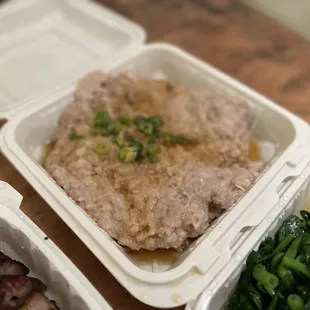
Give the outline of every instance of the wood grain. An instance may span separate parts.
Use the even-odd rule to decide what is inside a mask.
[[[226,72],[279,103],[306,120],[310,122],[310,44],[296,34],[238,1],[226,0],[123,0],[116,1],[107,0],[100,1],[142,25],[147,31],[149,41],[164,41],[179,45],[188,51]],[[122,310],[133,309],[137,310],[150,309],[130,296],[89,251],[4,157],[0,154],[0,178],[15,187],[24,197],[22,209],[65,253],[82,271],[115,309]]]

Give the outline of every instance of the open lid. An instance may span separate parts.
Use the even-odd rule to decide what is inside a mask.
[[[142,45],[145,39],[145,32],[141,27],[106,8],[89,0],[11,0],[0,7],[0,118],[10,118],[20,109],[35,99],[51,92],[58,88],[71,85],[85,73],[96,68],[96,64],[100,61],[101,67],[110,64],[115,60],[119,60],[122,55],[127,55],[136,50]]]

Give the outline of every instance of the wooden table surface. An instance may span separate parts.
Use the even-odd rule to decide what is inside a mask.
[[[226,0],[101,0],[99,2],[107,5],[134,20],[146,28],[149,41],[163,41],[172,43],[180,46],[197,56],[212,64],[279,103],[306,120],[310,122],[310,43],[279,24],[237,1]],[[150,308],[131,297],[69,229],[66,225],[32,188],[4,157],[0,154],[0,178],[15,187],[24,197],[22,209],[64,252],[82,271],[109,302],[114,309],[130,309],[141,310]]]

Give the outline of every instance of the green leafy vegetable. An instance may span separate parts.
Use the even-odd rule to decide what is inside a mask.
[[[263,265],[259,264],[259,265],[254,266],[253,271],[253,278],[254,278],[258,281],[263,284],[264,288],[267,289],[273,290],[274,289],[278,286],[279,282],[279,281],[278,277],[271,273],[267,271],[265,267]]]
[[[257,310],[269,310],[288,309],[299,310],[310,310],[310,213],[302,210],[300,218],[294,215],[287,218],[282,224],[278,230],[275,238],[267,237],[260,245],[257,251],[252,251],[247,258],[245,270],[242,272],[236,292],[229,301],[228,305],[228,309],[234,310],[239,309],[247,309],[250,305]]]
[[[274,251],[273,250],[272,256],[276,255],[276,254],[281,252],[286,249],[289,245],[294,239],[295,238],[291,235],[286,235],[288,236],[285,236],[277,246]]]
[[[281,226],[278,232],[278,241],[280,242],[286,237],[289,235],[293,236],[295,238],[301,234],[305,233],[307,228],[306,225],[305,221],[294,215],[292,215],[285,220]]]
[[[287,303],[289,306],[291,310],[302,310],[304,306],[304,304],[303,300],[299,295],[295,294],[290,294],[287,299]]]
[[[283,265],[289,269],[298,273],[310,279],[310,269],[304,264],[294,259],[287,257],[284,256],[283,260],[282,261]]]
[[[275,244],[274,240],[270,237],[267,237],[261,244],[258,249],[259,257],[257,258],[257,262],[260,263],[265,262],[263,261],[268,260],[272,253],[275,248]]]

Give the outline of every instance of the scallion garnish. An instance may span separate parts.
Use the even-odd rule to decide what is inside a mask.
[[[121,161],[126,163],[135,161],[138,154],[138,152],[136,148],[134,147],[125,147],[120,149],[119,157]]]
[[[103,143],[99,143],[97,144],[93,147],[93,149],[94,151],[99,154],[105,154],[109,152],[109,145]]]
[[[120,132],[122,128],[122,125],[118,122],[111,122],[106,128],[108,135],[117,136]]]
[[[110,123],[111,125],[112,121],[108,113],[104,111],[98,111],[96,115],[95,124],[94,122],[95,127],[100,127],[107,128]]]
[[[122,115],[118,117],[117,120],[118,122],[124,125],[130,125],[131,123],[131,119],[129,117]]]
[[[112,142],[120,147],[124,147],[125,146],[125,142],[119,137],[115,136],[112,138]]]
[[[160,150],[159,146],[154,144],[150,144],[149,146],[148,144],[147,151],[147,156],[150,161],[153,162],[153,163],[158,161],[158,156],[157,156],[160,152]]]
[[[151,123],[152,123],[154,127],[160,127],[158,126],[162,125],[162,120],[160,116],[151,116],[153,117],[149,117],[147,120]]]
[[[78,140],[83,138],[82,136],[73,131],[72,132],[68,134],[68,138],[71,140]]]
[[[119,157],[122,162],[131,162],[146,159],[151,162],[155,162],[158,161],[158,155],[160,151],[160,147],[154,143],[160,138],[163,137],[164,141],[173,144],[180,144],[184,145],[188,144],[188,140],[180,136],[176,136],[168,134],[162,132],[160,128],[163,122],[160,116],[142,117],[136,117],[133,121],[136,129],[141,133],[148,138],[147,142],[145,146],[134,137],[125,132],[124,137],[127,143],[122,139],[119,136],[122,130],[122,125],[131,126],[132,121],[128,116],[122,115],[118,116],[116,120],[113,121],[108,113],[104,111],[98,111],[94,122],[94,126],[92,130],[93,135],[112,136],[112,142],[117,145],[120,149]],[[109,152],[109,146],[104,144],[99,144],[94,147],[95,152],[102,154]],[[70,134],[71,139],[80,139],[82,137],[74,133]]]
[[[138,130],[145,135],[148,136],[152,135],[152,134],[154,130],[154,126],[151,122],[146,119],[139,117],[137,117],[134,121],[135,124]]]
[[[136,160],[139,161],[143,159],[144,157],[144,151],[143,153],[144,148],[143,144],[136,140],[132,140],[130,143],[130,146],[135,148],[137,151],[137,155]]]
[[[178,144],[180,144],[185,145],[189,143],[188,140],[180,136],[176,136],[167,134],[164,135],[164,140],[169,143]]]
[[[97,126],[93,128],[92,131],[92,135],[98,135],[102,132],[102,128],[101,127],[97,127]]]

